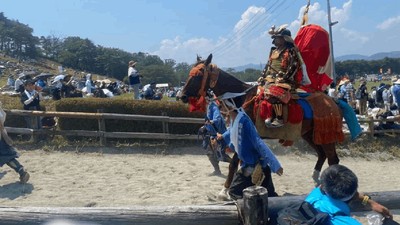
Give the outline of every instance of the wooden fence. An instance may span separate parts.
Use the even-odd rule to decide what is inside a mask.
[[[80,130],[59,130],[55,127],[54,129],[34,129],[24,128],[6,127],[7,133],[24,134],[32,135],[39,134],[71,136],[98,137],[100,140],[100,144],[106,144],[107,138],[120,138],[124,139],[129,138],[145,139],[180,140],[197,140],[197,135],[191,134],[173,134],[169,133],[169,123],[200,124],[198,125],[204,124],[204,119],[200,118],[173,117],[163,116],[137,115],[125,114],[103,113],[99,112],[95,113],[73,112],[55,112],[39,111],[17,110],[4,110],[9,115],[28,116],[32,117],[36,116],[45,117],[60,117],[71,118],[90,119],[94,119],[98,121],[98,131]],[[162,123],[162,133],[131,132],[108,132],[107,133],[105,119],[120,120],[130,120],[159,122]]]
[[[78,208],[74,207],[0,207],[0,212],[1,224],[14,225],[42,225],[49,221],[59,219],[69,219],[78,222],[73,224],[83,224],[114,225],[128,225],[132,224],[149,225],[159,224],[168,225],[201,225],[205,224],[212,225],[229,225],[238,224],[238,216],[236,206],[232,204],[226,205],[221,203],[213,205],[168,206],[141,206],[119,207],[82,207]],[[275,218],[278,211],[288,206],[299,203],[304,200],[305,195],[299,196],[291,196],[273,197],[268,199],[268,213],[271,218]],[[376,201],[384,205],[389,209],[399,209],[400,205],[400,191],[387,191],[385,192],[374,192],[366,193]],[[351,211],[356,213],[367,212],[371,210],[369,206],[365,206],[358,202],[350,205]]]
[[[126,114],[104,113],[99,111],[96,113],[72,112],[56,112],[38,111],[16,110],[5,110],[7,114],[12,115],[24,116],[57,117],[89,119],[94,119],[98,120],[98,131],[78,130],[67,130],[47,129],[36,129],[22,128],[6,127],[7,132],[19,134],[27,134],[31,135],[38,134],[73,136],[98,137],[102,145],[106,144],[107,138],[124,138],[122,139],[131,138],[144,139],[181,140],[197,140],[197,135],[191,134],[171,134],[169,131],[169,124],[172,123],[203,124],[205,119],[199,118],[176,117],[162,116],[136,115]],[[154,121],[162,123],[163,133],[132,132],[107,132],[105,122],[106,119],[121,120],[125,120]],[[368,124],[368,130],[362,132],[372,136],[381,133],[400,133],[400,130],[374,130],[374,122],[393,121],[399,121],[400,118],[380,120],[374,119],[372,117],[364,119],[359,119],[359,123],[364,123]]]

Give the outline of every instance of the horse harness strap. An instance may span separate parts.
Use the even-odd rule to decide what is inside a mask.
[[[203,77],[201,85],[201,87],[198,94],[204,97],[206,92],[206,90],[205,89],[208,78],[210,76],[209,86],[210,88],[214,88],[218,80],[219,74],[219,70],[217,66],[213,64],[211,64],[208,66],[207,66],[203,64],[202,65],[204,69]],[[211,68],[211,72],[210,70]]]

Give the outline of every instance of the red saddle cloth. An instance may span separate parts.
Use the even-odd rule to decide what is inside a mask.
[[[274,111],[273,113],[273,108],[272,104],[267,101],[269,100],[264,99],[263,94],[260,94],[256,100],[255,104],[254,105],[254,116],[255,114],[256,116],[259,111],[259,115],[262,120],[273,117]],[[288,113],[287,118],[284,118],[285,122],[290,122],[288,123],[296,124],[300,123],[303,119],[303,111],[302,107],[298,104],[297,104],[295,100],[290,100],[287,105],[288,109]]]

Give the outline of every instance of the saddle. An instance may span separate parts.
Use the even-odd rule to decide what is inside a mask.
[[[339,108],[332,98],[323,93],[317,92],[303,97],[293,94],[287,104],[283,104],[282,108],[283,114],[284,125],[280,127],[266,127],[264,121],[265,119],[261,112],[269,111],[262,107],[264,101],[268,101],[259,96],[256,100],[254,111],[255,119],[255,125],[261,137],[266,138],[279,139],[291,143],[302,137],[302,130],[304,110],[301,105],[297,103],[297,100],[302,98],[308,103],[312,111],[313,132],[314,144],[328,144],[337,142],[341,142],[344,140],[344,136],[342,128],[342,116]]]

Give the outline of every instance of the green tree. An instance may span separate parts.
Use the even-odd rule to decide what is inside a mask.
[[[168,66],[164,65],[148,65],[150,66],[142,67],[142,69],[139,69],[139,73],[143,76],[142,81],[143,85],[151,82],[154,81],[158,83],[177,83],[176,76],[175,78],[173,69]]]
[[[88,39],[82,39],[79,37],[67,37],[64,41],[62,47],[61,54],[60,52],[59,62],[66,66],[85,71],[94,71],[95,67],[95,60],[97,56],[97,50],[95,45]]]
[[[41,49],[41,52],[43,57],[57,61],[59,60],[59,56],[61,51],[62,51],[63,39],[55,36],[54,35],[52,36],[46,36],[48,37],[41,36],[39,39],[39,49]]]
[[[192,66],[187,63],[183,62],[184,63],[178,63],[175,67],[175,75],[178,82],[175,86],[181,86],[183,82],[184,84],[186,80],[192,67]]]

